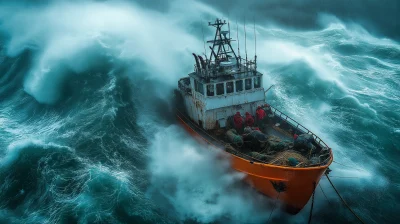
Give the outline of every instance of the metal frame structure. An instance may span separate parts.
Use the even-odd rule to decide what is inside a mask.
[[[189,117],[203,128],[209,130],[218,127],[225,127],[227,119],[238,111],[242,113],[248,112],[255,113],[257,106],[263,104],[265,100],[264,89],[262,85],[255,86],[255,80],[262,84],[262,73],[256,71],[255,61],[248,61],[244,58],[244,64],[241,63],[243,59],[237,55],[231,44],[233,40],[230,36],[230,26],[225,20],[216,19],[215,22],[207,24],[216,29],[214,39],[207,42],[211,51],[208,57],[204,59],[199,55],[193,54],[195,60],[194,71],[185,78],[181,79],[178,84],[184,96],[184,103]],[[222,29],[225,24],[228,24],[228,30]],[[228,91],[228,83],[230,83],[230,91]],[[240,90],[236,87],[241,83]],[[224,90],[221,92],[221,85]]]
[[[229,60],[232,56],[228,54],[233,53],[234,56],[236,60],[238,67],[240,63],[239,58],[236,54],[231,45],[231,41],[236,41],[231,38],[230,37],[230,29],[227,30],[229,31],[222,31],[222,26],[227,24],[225,20],[223,21],[219,19],[215,19],[217,20],[213,23],[209,22],[209,26],[212,26],[216,28],[216,32],[214,38],[214,40],[210,40],[206,42],[209,43],[213,43],[212,47],[210,46],[211,51],[209,59],[209,66],[213,61],[213,56],[214,58],[214,62],[217,64],[222,61],[229,61]],[[215,52],[215,47],[218,47],[217,51]],[[226,45],[229,47],[227,52]],[[228,38],[227,34],[229,34]]]
[[[195,60],[195,73],[199,78],[206,79],[206,83],[212,78],[230,75],[240,74],[252,72],[255,76],[257,72],[256,70],[257,66],[256,59],[257,58],[255,55],[254,61],[247,60],[247,54],[245,60],[240,56],[239,45],[238,46],[238,55],[234,50],[231,42],[237,40],[233,40],[230,36],[230,25],[224,20],[216,19],[214,23],[209,22],[208,25],[213,27],[216,29],[213,41],[208,39],[207,43],[212,44],[209,48],[211,50],[209,56],[204,59],[202,56],[193,53]],[[223,30],[223,26],[228,24],[228,30]],[[237,68],[235,70],[231,69],[235,67]],[[204,46],[205,50],[207,48]]]

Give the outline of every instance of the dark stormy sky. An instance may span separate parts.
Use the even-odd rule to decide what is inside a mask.
[[[237,17],[239,20],[245,17],[250,20],[255,19],[257,23],[269,23],[287,28],[307,30],[318,29],[323,27],[320,19],[322,15],[331,15],[346,23],[354,24],[359,24],[369,32],[379,37],[386,37],[400,41],[400,0],[246,0],[199,0],[232,18]],[[158,0],[136,0],[140,5],[162,11],[167,11],[169,5],[168,1]]]
[[[321,22],[321,15],[330,15],[348,24],[359,24],[369,32],[379,37],[386,37],[400,41],[400,0],[198,0],[218,10],[231,18],[241,20],[246,17],[247,21],[255,19],[257,23],[268,23],[285,28],[307,30],[318,29],[324,26]],[[143,7],[163,12],[169,10],[169,7],[174,0],[127,0],[131,2],[135,2]],[[50,2],[74,1],[79,2],[92,0],[21,0],[22,1],[14,1],[22,4],[34,6],[46,4]],[[182,1],[182,4],[191,4],[191,0]],[[0,0],[0,3],[11,2],[8,0]],[[114,0],[93,0],[94,1],[116,1]],[[120,2],[125,0],[116,0]]]
[[[332,16],[347,24],[356,24],[360,25],[368,31],[378,37],[386,37],[400,42],[400,0],[197,0],[223,13],[232,19],[242,20],[246,17],[249,22],[255,19],[257,23],[269,24],[290,29],[312,30],[324,27],[320,19],[322,15]],[[178,0],[126,0],[135,3],[143,7],[163,12],[168,11],[172,2]],[[125,0],[22,0],[18,1],[0,0],[0,3],[15,4],[21,4],[32,6],[44,5],[53,2],[61,2],[65,1],[74,2],[92,1],[107,2],[118,1],[122,2]],[[180,4],[192,4],[191,0],[180,1]]]

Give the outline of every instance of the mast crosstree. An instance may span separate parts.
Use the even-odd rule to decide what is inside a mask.
[[[213,61],[217,64],[220,62],[226,61],[230,61],[230,58],[235,58],[237,65],[239,65],[239,59],[231,45],[231,41],[236,41],[231,38],[230,37],[230,29],[227,30],[229,31],[223,31],[222,28],[223,25],[227,24],[225,20],[222,21],[221,19],[215,19],[217,20],[213,23],[209,22],[209,26],[212,26],[216,28],[216,34],[215,32],[214,40],[210,40],[206,42],[208,43],[212,43],[212,46],[208,47],[212,50],[211,51],[209,59],[209,63],[210,65]],[[228,36],[226,35],[229,34]]]
[[[202,29],[203,37],[203,41],[205,46],[206,43],[210,44],[209,49],[211,50],[209,56],[205,55],[205,57],[200,56],[193,53],[196,62],[195,67],[195,72],[198,76],[198,77],[207,79],[225,76],[229,76],[251,72],[255,75],[257,74],[256,67],[256,55],[254,61],[250,60],[247,60],[247,45],[246,48],[246,58],[242,58],[240,55],[239,46],[239,41],[238,30],[237,30],[238,46],[238,55],[235,51],[232,46],[232,41],[236,41],[231,38],[230,31],[230,24],[225,21],[226,20],[216,19],[212,24],[210,21],[207,25],[212,26],[216,29],[214,39],[204,42],[204,32]],[[228,30],[223,30],[223,26],[228,24]],[[204,45],[204,50],[206,53],[206,48]],[[237,29],[238,29],[238,25],[236,22]],[[246,46],[246,39],[245,44]]]

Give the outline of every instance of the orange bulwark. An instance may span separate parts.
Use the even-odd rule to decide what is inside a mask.
[[[247,182],[252,185],[255,189],[271,198],[278,199],[283,202],[284,208],[288,213],[295,214],[297,213],[305,206],[312,195],[315,188],[318,184],[321,177],[333,160],[333,156],[330,148],[329,150],[330,156],[324,165],[312,167],[292,167],[280,166],[257,162],[251,159],[242,158],[241,156],[226,152],[231,158],[232,168],[245,174]],[[178,112],[177,115],[178,120],[185,130],[197,140],[210,146],[224,150],[222,145],[214,140],[212,136],[208,135],[206,131],[196,126],[196,124],[187,119],[184,115]]]
[[[247,179],[252,185],[256,189],[262,193],[272,198],[278,198],[279,194],[279,200],[283,201],[288,212],[294,214],[298,213],[307,203],[325,170],[327,169],[328,165],[319,167],[301,168],[295,168],[283,167],[266,164],[251,162],[236,156],[232,156],[232,166],[234,169],[247,174]]]

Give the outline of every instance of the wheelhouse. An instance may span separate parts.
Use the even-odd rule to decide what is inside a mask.
[[[180,79],[178,83],[179,89],[184,97],[184,103],[186,111],[191,119],[201,127],[207,130],[225,127],[229,117],[233,115],[238,111],[243,114],[247,112],[254,114],[257,107],[265,102],[264,96],[263,79],[263,74],[256,71],[257,65],[255,56],[254,62],[237,56],[231,45],[230,31],[222,31],[221,28],[227,22],[218,20],[213,24],[208,25],[216,27],[215,39],[207,42],[214,44],[210,47],[211,53],[209,58],[204,60],[202,56],[193,54],[195,59],[194,72],[190,73],[187,77]]]

